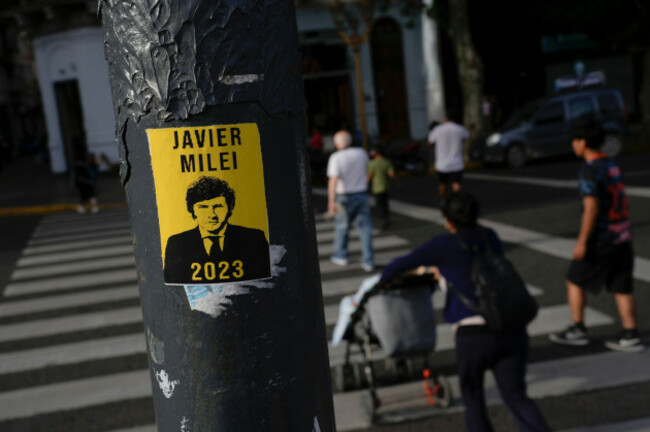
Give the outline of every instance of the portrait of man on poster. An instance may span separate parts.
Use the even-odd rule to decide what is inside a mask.
[[[265,234],[262,230],[235,225],[229,221],[235,209],[236,199],[235,192],[226,181],[216,177],[202,176],[188,187],[185,199],[187,210],[196,223],[195,228],[170,236],[166,244],[164,263],[164,283],[186,285],[238,282],[271,277],[270,267],[269,248]]]

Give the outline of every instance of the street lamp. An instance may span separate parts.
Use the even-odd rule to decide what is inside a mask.
[[[330,7],[330,12],[339,34],[344,43],[352,48],[354,55],[357,91],[363,148],[368,150],[368,143],[365,110],[365,101],[363,89],[360,53],[360,48],[368,39],[370,32],[374,7],[374,0],[361,0],[356,3],[357,12],[353,12],[345,4],[338,0],[335,0]],[[359,35],[359,16],[363,22],[364,28],[363,33]],[[350,34],[345,31],[346,24],[351,30]]]

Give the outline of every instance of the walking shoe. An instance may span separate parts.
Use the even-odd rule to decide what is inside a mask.
[[[627,352],[641,352],[645,348],[639,335],[636,330],[623,330],[614,338],[606,340],[604,344],[606,347],[612,350]]]
[[[76,211],[81,214],[87,213],[86,212],[86,207],[80,204],[78,206],[77,204]]]
[[[373,271],[374,269],[374,265],[365,263],[361,263],[361,267],[364,271],[368,273]]]
[[[583,346],[587,345],[590,341],[589,337],[585,328],[572,323],[566,330],[557,333],[553,333],[549,335],[549,339],[553,342],[564,345],[577,346]]]
[[[330,259],[331,262],[336,265],[341,266],[347,266],[348,264],[348,260],[346,259],[340,258],[333,256],[331,256]]]
[[[97,205],[93,205],[91,208],[91,213],[93,214],[97,214],[99,211],[99,207]]]

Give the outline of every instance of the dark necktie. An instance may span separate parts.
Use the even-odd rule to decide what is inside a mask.
[[[221,241],[222,236],[208,236],[207,238],[211,240],[212,244],[209,255],[212,256],[219,254],[222,251],[221,246],[220,239]]]

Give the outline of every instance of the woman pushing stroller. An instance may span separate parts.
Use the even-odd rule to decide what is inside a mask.
[[[380,282],[389,281],[406,272],[421,274],[429,273],[440,279],[439,285],[446,296],[444,314],[445,320],[454,325],[456,353],[461,391],[466,411],[466,423],[468,432],[492,432],[493,428],[488,417],[484,391],[484,376],[487,369],[492,370],[502,399],[512,414],[520,430],[528,432],[545,432],[551,430],[534,401],[528,398],[525,379],[529,342],[525,327],[497,333],[488,327],[484,318],[468,307],[460,298],[457,291],[470,300],[476,300],[472,275],[473,256],[465,245],[482,252],[489,247],[495,254],[503,255],[502,245],[495,232],[477,225],[479,206],[474,197],[463,191],[450,194],[443,207],[443,213],[449,233],[434,237],[408,254],[392,261],[382,273]],[[448,284],[453,284],[454,289],[446,289]]]

